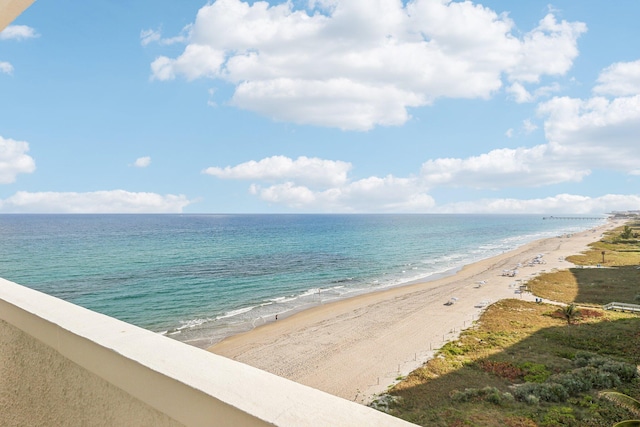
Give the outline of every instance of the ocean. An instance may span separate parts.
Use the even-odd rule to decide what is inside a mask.
[[[234,215],[217,214],[107,215],[30,215],[0,215],[0,277],[141,327],[199,347],[206,347],[226,337],[315,305],[455,272],[464,265],[505,252],[537,239],[573,233],[604,223],[607,219],[545,219],[540,215],[301,215],[294,214]]]

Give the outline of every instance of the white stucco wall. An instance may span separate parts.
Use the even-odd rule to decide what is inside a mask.
[[[40,425],[171,426],[179,425],[200,426],[405,426],[413,425],[372,409],[293,382],[63,301],[0,278],[0,426]]]

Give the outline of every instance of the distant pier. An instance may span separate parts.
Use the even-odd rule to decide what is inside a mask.
[[[578,217],[558,216],[551,216],[547,217],[543,217],[543,220],[551,219],[568,220],[596,220],[603,219],[603,217]]]

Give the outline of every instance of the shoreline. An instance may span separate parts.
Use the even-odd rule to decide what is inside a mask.
[[[447,342],[456,339],[461,330],[472,326],[487,305],[506,298],[520,298],[534,301],[533,295],[520,292],[519,286],[542,272],[572,267],[564,258],[584,251],[589,243],[599,240],[603,232],[619,226],[623,221],[608,220],[604,225],[568,236],[553,237],[534,241],[508,252],[464,266],[451,274],[425,281],[420,281],[314,306],[259,326],[250,331],[229,337],[211,346],[207,350],[344,398],[366,404],[397,381],[398,377],[406,375],[430,359],[439,348]],[[516,277],[504,276],[502,272],[516,268],[520,271]],[[543,262],[529,264],[541,254]]]

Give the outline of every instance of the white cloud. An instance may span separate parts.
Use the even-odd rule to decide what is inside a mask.
[[[214,98],[214,97],[216,93],[216,88],[209,88],[208,91],[209,98],[207,102],[207,105],[211,107],[216,107],[218,106]]]
[[[534,92],[533,94],[536,100],[542,97],[547,97],[551,95],[553,93],[558,92],[561,90],[561,86],[556,82],[550,85],[538,87]]]
[[[146,46],[152,43],[158,43],[161,45],[172,45],[178,43],[183,43],[187,41],[189,32],[191,26],[186,26],[183,30],[182,34],[174,37],[168,38],[163,38],[162,35],[161,30],[152,30],[154,29],[142,30],[140,33],[141,45]]]
[[[147,156],[143,157],[137,158],[135,162],[134,161],[134,166],[140,168],[144,168],[148,167],[151,163],[151,157]]]
[[[233,167],[211,167],[202,172],[223,179],[250,180],[249,192],[266,202],[304,211],[329,212],[423,212],[435,204],[432,197],[425,193],[426,187],[416,178],[398,178],[390,175],[384,178],[374,177],[353,181],[349,180],[348,173],[352,169],[351,163],[314,158],[300,157],[295,160],[282,156],[275,156],[257,161],[249,161]]]
[[[23,25],[8,25],[4,30],[0,31],[0,40],[23,40],[25,39],[39,37],[39,36],[33,28]],[[12,64],[8,62],[4,61],[0,61],[0,73],[8,74],[9,75],[13,74],[14,68]]]
[[[548,97],[551,93],[560,91],[560,86],[556,83],[546,86],[539,87],[534,90],[533,93],[529,92],[520,82],[515,82],[505,89],[506,91],[516,103],[528,103],[533,102],[542,97]]]
[[[39,37],[39,34],[32,28],[25,25],[9,25],[2,31],[0,31],[0,40],[20,40]]]
[[[598,78],[598,84],[594,88],[594,93],[603,95],[624,96],[635,95],[640,94],[640,60],[632,62],[621,62],[613,64],[604,70]]]
[[[255,184],[250,187],[250,193],[269,203],[283,205],[287,207],[306,211],[325,212],[426,212],[436,204],[433,198],[420,189],[420,183],[414,179],[405,179],[388,176],[384,178],[372,177],[343,185],[319,191],[312,190],[307,187],[288,182],[263,188]]]
[[[640,147],[638,136],[640,132],[640,95],[611,98],[595,97],[585,100],[567,97],[556,97],[537,106],[539,115],[544,118],[544,127],[547,143],[530,148],[522,147],[515,149],[497,149],[481,155],[464,158],[432,159],[423,164],[421,174],[428,186],[448,186],[493,189],[522,186],[526,187],[551,185],[566,182],[579,182],[594,169],[606,169],[636,175],[639,169]],[[630,81],[629,67],[623,67],[615,64],[600,75],[606,75],[609,88],[620,87],[617,83]],[[539,127],[528,119],[523,122],[523,131],[528,134]],[[505,135],[513,137],[513,130],[509,129]],[[627,93],[629,89],[617,91]],[[619,76],[618,81],[612,76]]]
[[[182,74],[190,81],[199,77],[209,77],[213,78],[219,75],[219,70],[224,61],[224,52],[205,45],[192,44],[187,46],[184,52],[181,56],[174,60],[163,56],[158,58],[151,64],[152,72],[152,78],[162,80],[167,80],[175,78],[176,74]]]
[[[564,21],[557,22],[553,13],[548,13],[534,30],[524,35],[519,53],[519,60],[509,72],[510,80],[532,83],[539,82],[541,75],[563,75],[571,68],[573,61],[578,55],[577,40],[579,36],[587,30],[585,23],[576,22],[572,23]]]
[[[129,192],[122,190],[112,190],[81,193],[73,192],[29,192],[21,191],[6,199],[0,201],[0,212],[9,213],[153,213],[179,213],[192,202],[183,195],[161,195],[153,193],[139,192]]]
[[[527,90],[521,83],[516,82],[509,86],[506,90],[508,94],[510,94],[516,103],[526,103],[531,102],[535,99],[533,95],[529,92]]]
[[[36,169],[34,159],[26,153],[29,151],[29,143],[22,141],[16,141],[12,139],[6,139],[0,136],[0,184],[6,184],[15,182],[17,175],[23,173],[32,173]]]
[[[188,44],[183,53],[175,58],[160,56],[151,65],[153,79],[167,80],[182,76],[189,80],[204,77],[224,80],[237,86],[230,103],[277,120],[354,130],[368,130],[375,126],[401,125],[410,119],[409,108],[427,105],[440,97],[461,98],[488,98],[502,87],[504,75],[513,83],[537,83],[542,75],[559,75],[567,72],[577,54],[577,39],[586,29],[583,23],[557,22],[552,13],[544,17],[536,28],[520,37],[509,17],[473,3],[432,0],[416,0],[405,5],[398,0],[337,0],[308,2],[310,10],[296,10],[293,1],[271,6],[266,2],[249,3],[238,0],[218,0],[201,8],[188,34]],[[160,40],[160,32],[148,31],[141,34],[143,43]]]
[[[229,166],[224,168],[216,167],[210,167],[204,170],[203,173],[223,179],[271,181],[294,180],[301,183],[315,187],[322,186],[337,186],[346,182],[348,173],[352,166],[348,162],[325,160],[317,158],[300,157],[294,160],[284,156],[273,156],[259,161],[249,161],[233,167]]]
[[[11,63],[3,61],[0,61],[0,73],[3,73],[11,75],[13,72],[14,68]]]
[[[556,97],[538,105],[538,114],[544,118],[544,129],[547,143],[530,148],[524,147],[513,149],[496,149],[481,155],[464,158],[432,159],[423,164],[421,174],[428,186],[448,186],[493,189],[522,186],[526,187],[551,185],[566,182],[579,182],[595,169],[611,170],[636,175],[639,169],[640,147],[637,140],[640,133],[640,94],[609,99],[602,97],[594,97],[585,100],[567,97]],[[629,73],[615,73],[620,67],[608,67],[602,74],[610,77],[606,80],[613,86],[617,81],[629,81]],[[523,132],[529,133],[537,129],[537,125],[528,119],[523,122]],[[616,81],[611,76],[625,74]],[[514,131],[508,130],[506,136],[512,136]]]
[[[444,205],[434,209],[434,212],[445,213],[481,213],[492,214],[496,213],[527,214],[546,214],[569,213],[583,215],[598,215],[615,211],[635,210],[640,204],[640,195],[623,195],[611,194],[598,197],[591,197],[567,194],[558,195],[544,198],[534,199],[487,199],[469,202],[463,202]]]
[[[161,35],[160,31],[156,30],[150,30],[142,30],[140,34],[141,44],[142,46],[146,46],[151,43],[160,41],[161,39]]]
[[[540,105],[538,111],[545,119],[544,129],[546,137],[555,154],[569,163],[580,164],[590,167],[614,170],[629,173],[638,169],[637,159],[640,158],[640,145],[637,138],[640,133],[640,94],[635,96],[621,97],[610,100],[602,97],[596,97],[585,100],[567,97],[557,97]]]
[[[538,126],[533,123],[530,119],[527,119],[523,121],[523,128],[525,132],[525,133],[529,134],[538,129]]]
[[[514,133],[514,132],[513,128],[509,128],[505,133],[505,137],[506,135],[508,138],[512,138]]]
[[[538,187],[570,181],[577,182],[590,173],[589,168],[580,168],[558,159],[548,145],[539,145],[532,148],[502,149],[496,149],[484,154],[463,159],[457,158],[444,158],[429,160],[422,165],[421,174],[422,178],[429,187],[443,186],[466,187],[480,189],[498,189],[512,187]]]
[[[424,162],[419,173],[406,178],[389,175],[383,178],[374,176],[354,181],[349,178],[352,167],[350,163],[317,159],[300,158],[295,160],[282,156],[276,156],[257,161],[246,162],[234,167],[212,167],[203,171],[219,178],[251,180],[250,193],[267,202],[307,211],[352,212],[545,212],[601,213],[616,210],[637,209],[639,195],[609,195],[593,198],[584,196],[563,194],[546,198],[533,200],[500,198],[438,206],[429,192],[437,188],[455,187],[498,191],[505,188],[532,188],[581,181],[595,169],[639,175],[640,144],[636,143],[640,131],[640,95],[613,98],[595,97],[583,100],[567,97],[556,97],[538,105],[538,112],[543,121],[547,143],[529,147],[495,149],[483,154],[462,158],[436,158]],[[532,132],[538,127],[531,119],[522,122],[523,132]],[[513,136],[513,128],[505,132],[508,137]],[[312,159],[314,167],[307,165]]]
[[[236,167],[210,168],[213,176],[225,179],[251,180],[249,193],[270,204],[307,212],[355,213],[360,212],[447,213],[550,213],[600,214],[617,210],[637,209],[640,204],[640,195],[607,195],[593,198],[585,196],[566,194],[537,199],[498,198],[438,205],[432,196],[427,193],[428,189],[441,185],[449,185],[454,179],[457,185],[472,187],[489,187],[493,184],[502,187],[501,183],[516,181],[513,185],[536,186],[564,180],[580,180],[580,173],[568,171],[563,178],[561,165],[552,166],[553,171],[543,175],[545,162],[537,164],[535,160],[544,160],[545,145],[533,149],[497,150],[486,155],[464,160],[456,159],[439,159],[432,162],[430,171],[424,172],[429,166],[423,167],[423,176],[401,178],[390,175],[381,178],[375,176],[353,181],[348,178],[335,183],[325,182],[324,187],[317,185],[313,188],[300,183],[299,174],[286,172],[287,168],[274,168],[280,172],[270,172],[268,166],[279,162],[292,164],[296,162],[283,157],[274,162],[273,158],[244,163]],[[454,170],[452,175],[438,181],[433,165],[442,166],[441,172]],[[491,168],[502,168],[501,172],[490,173]],[[266,185],[262,184],[269,181],[280,181]],[[524,165],[528,157],[531,164]],[[318,180],[307,178],[317,184]],[[535,180],[546,180],[543,184]]]
[[[380,87],[364,85],[354,81],[343,79],[313,82],[298,80],[276,79],[262,82],[245,82],[237,86],[232,102],[233,105],[268,116],[274,109],[280,113],[274,119],[302,124],[310,124],[335,127],[347,130],[369,130],[374,122],[380,125],[399,125],[405,123],[409,118],[406,106],[418,106],[424,103],[414,93],[399,90],[393,86],[384,86]]]

